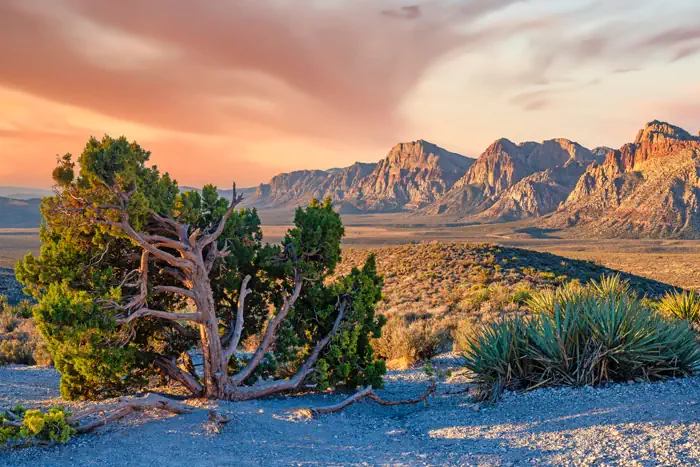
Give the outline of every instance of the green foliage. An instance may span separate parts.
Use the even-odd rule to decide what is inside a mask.
[[[375,305],[381,298],[382,278],[377,275],[374,255],[370,256],[362,270],[356,268],[347,276],[341,279],[331,290],[330,296],[344,296],[351,297],[351,306],[347,313],[349,325],[342,328],[332,339],[327,352],[320,362],[317,375],[320,388],[335,387],[341,385],[350,388],[361,386],[371,386],[379,389],[382,385],[382,376],[387,371],[383,360],[377,360],[370,339],[380,337],[384,319],[375,315]]]
[[[613,275],[604,275],[597,281],[591,281],[588,286],[592,294],[600,297],[611,296],[622,296],[631,294],[629,283],[621,278],[619,274]]]
[[[77,431],[69,424],[67,419],[71,414],[62,407],[51,407],[48,411],[36,410],[27,410],[20,405],[8,412],[0,412],[0,447],[16,440],[20,444],[28,442],[47,442],[66,443]],[[12,423],[4,423],[7,421]]]
[[[657,305],[657,309],[665,316],[689,321],[694,324],[700,324],[700,297],[694,289],[690,291],[677,291],[671,292],[664,296]]]
[[[482,397],[494,397],[503,389],[529,389],[542,386],[570,385],[574,386],[603,384],[611,381],[652,380],[695,374],[700,363],[700,352],[694,333],[686,321],[672,320],[663,317],[627,290],[626,284],[613,280],[602,280],[584,288],[563,288],[553,292],[535,295],[529,302],[535,306],[533,315],[527,319],[516,317],[489,324],[478,331],[466,344],[464,364],[474,375],[483,392]]]
[[[50,284],[35,311],[35,318],[38,328],[47,341],[57,370],[62,374],[60,388],[62,397],[66,399],[108,397],[139,386],[142,382],[132,370],[137,364],[138,347],[132,343],[123,344],[117,331],[113,320],[101,310],[87,292],[71,290],[65,283]]]
[[[138,319],[127,325],[116,325],[114,303],[124,303],[134,292],[127,279],[138,268],[142,249],[118,228],[96,220],[96,209],[102,210],[102,216],[117,222],[122,214],[115,208],[122,200],[114,192],[132,193],[126,206],[130,222],[136,229],[150,235],[162,235],[162,229],[152,212],[188,225],[188,233],[210,231],[226,212],[230,203],[210,184],[200,192],[179,193],[178,183],[148,164],[150,153],[128,139],[105,136],[101,141],[92,137],[75,163],[70,153],[60,158],[53,175],[60,189],[57,195],[41,201],[45,223],[40,232],[42,245],[39,257],[28,255],[16,265],[16,276],[38,303],[33,315],[61,375],[61,395],[67,399],[104,397],[138,390],[160,373],[153,363],[161,357],[189,362],[189,352],[201,346],[199,330],[189,324],[154,318]],[[320,387],[343,385],[379,385],[385,369],[382,362],[377,362],[370,340],[379,333],[383,322],[374,310],[381,297],[382,278],[377,275],[373,259],[344,277],[329,279],[340,259],[340,242],[345,230],[330,201],[314,202],[296,211],[293,228],[288,231],[280,245],[264,244],[259,217],[255,209],[237,209],[227,220],[218,243],[219,252],[225,248],[232,254],[216,259],[209,276],[222,336],[231,331],[235,318],[242,279],[249,274],[251,294],[246,298],[242,341],[254,339],[263,333],[269,317],[282,306],[282,298],[294,288],[295,273],[304,277],[302,294],[278,331],[275,348],[245,384],[251,384],[261,377],[285,378],[296,371],[315,346],[333,327],[340,296],[349,303],[346,320],[323,352],[314,376]],[[155,286],[182,286],[165,262],[150,262],[146,303],[150,309],[186,312],[189,305],[185,299],[174,294],[153,292]],[[232,357],[229,366],[233,372],[245,365],[245,357]]]

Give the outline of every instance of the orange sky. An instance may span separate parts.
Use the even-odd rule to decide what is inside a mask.
[[[633,138],[636,129],[652,118],[668,119],[694,132],[700,127],[700,59],[700,28],[697,21],[700,7],[694,0],[569,0],[451,0],[407,4],[392,0],[214,0],[202,3],[185,0],[2,0],[0,12],[0,185],[48,187],[56,154],[80,152],[89,135],[126,135],[153,152],[153,161],[188,186],[206,183],[254,185],[285,169],[342,167],[358,160],[377,161],[399,140],[427,139],[451,150],[475,157],[495,138],[506,136],[515,140],[567,137],[588,145],[619,145]]]

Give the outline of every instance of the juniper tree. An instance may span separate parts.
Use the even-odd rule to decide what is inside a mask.
[[[161,374],[184,385],[193,395],[234,400],[244,400],[296,389],[307,383],[322,389],[331,386],[380,386],[385,367],[382,361],[376,361],[369,339],[379,336],[383,320],[374,313],[383,286],[373,258],[345,277],[333,278],[345,228],[328,199],[296,210],[293,226],[279,245],[264,244],[259,217],[255,209],[239,209],[242,198],[233,187],[231,200],[221,197],[210,184],[200,192],[181,193],[176,182],[148,163],[150,153],[132,141],[105,136],[101,141],[91,138],[76,163],[70,154],[60,157],[53,173],[57,194],[42,201],[41,255],[29,255],[16,265],[17,277],[39,302],[34,312],[38,328],[47,341],[57,369],[62,373],[61,392],[65,398],[92,398],[127,392],[143,386],[152,375]],[[252,353],[241,352],[241,343],[252,335],[260,342]],[[203,367],[197,371],[192,356],[202,356]]]

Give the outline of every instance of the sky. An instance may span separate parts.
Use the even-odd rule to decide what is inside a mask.
[[[666,120],[697,134],[700,121],[700,0],[444,0],[403,2],[396,0],[125,0],[1,0],[0,5],[0,185],[49,188],[57,155],[69,152],[78,156],[91,135],[127,136],[152,152],[151,161],[185,185],[257,185],[279,172],[310,168],[322,169],[381,159],[396,142],[423,139],[474,158],[500,136],[517,142],[565,137],[587,146],[618,146],[631,141],[647,120]]]

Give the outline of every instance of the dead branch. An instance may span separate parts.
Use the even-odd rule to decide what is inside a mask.
[[[275,340],[277,329],[280,324],[286,317],[289,312],[300,295],[303,282],[299,272],[295,270],[295,287],[291,296],[287,297],[285,296],[282,308],[270,321],[268,325],[262,341],[253,356],[241,371],[231,378],[231,383],[235,386],[240,386],[255,370],[265,355],[270,349]]]
[[[233,418],[225,416],[220,414],[214,410],[210,410],[208,413],[208,418],[212,424],[213,429],[217,433],[219,433],[222,427],[227,424],[233,420]]]
[[[86,433],[116,420],[123,418],[136,411],[151,409],[157,409],[176,414],[183,414],[192,412],[192,407],[156,394],[149,394],[140,398],[120,399],[117,403],[107,406],[94,408],[75,416],[70,417],[66,420],[74,426],[77,433]],[[98,420],[90,422],[82,422],[87,418],[97,413],[102,413],[103,417]]]
[[[174,359],[162,356],[158,356],[154,361],[154,365],[169,376],[183,385],[195,396],[201,395],[204,389],[201,384],[195,376],[179,367]]]
[[[6,420],[2,420],[2,427],[5,428],[7,427],[20,428],[23,426],[20,422],[4,419]],[[5,412],[8,413],[10,412]]]
[[[376,394],[372,388],[365,388],[359,391],[337,404],[326,406],[305,409],[304,412],[308,413],[311,417],[315,417],[319,415],[337,412],[345,408],[366,398],[370,399],[380,405],[385,406],[410,405],[422,402],[427,403],[427,399],[436,391],[436,383],[434,380],[426,390],[424,394],[419,397],[412,399],[393,401],[387,401],[382,399]]]
[[[228,394],[228,399],[237,401],[255,399],[284,391],[288,391],[296,389],[301,385],[309,374],[314,371],[316,363],[322,351],[328,344],[340,327],[345,314],[347,303],[342,300],[339,305],[339,312],[335,319],[334,324],[330,332],[321,340],[316,345],[314,349],[302,366],[292,378],[288,379],[272,381],[271,382],[253,386],[235,387],[230,390]]]
[[[116,319],[116,323],[122,325],[143,317],[152,317],[176,321],[188,321],[200,323],[202,322],[202,317],[200,313],[174,313],[165,311],[148,309],[144,307],[139,309],[125,317],[120,317]]]
[[[191,291],[187,289],[179,287],[171,286],[155,286],[153,289],[154,292],[159,293],[171,293],[183,296],[191,299],[195,299],[195,294]]]
[[[145,304],[148,293],[148,281],[149,259],[149,252],[145,250],[142,251],[139,272],[139,293],[129,301],[130,302],[121,308],[127,312],[127,313],[136,308],[140,307]]]
[[[233,334],[229,343],[224,352],[224,358],[228,361],[231,357],[239,345],[243,329],[245,300],[246,296],[251,293],[251,290],[246,287],[251,279],[251,275],[246,275],[241,284],[240,290]]]

